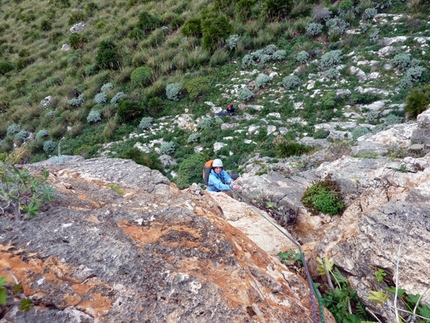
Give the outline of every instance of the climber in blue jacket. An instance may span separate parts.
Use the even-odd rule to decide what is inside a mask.
[[[207,189],[213,192],[228,191],[235,190],[240,192],[241,190],[239,186],[235,182],[232,178],[223,168],[223,162],[219,159],[215,159],[212,164],[212,169],[209,175],[208,181],[208,185]]]

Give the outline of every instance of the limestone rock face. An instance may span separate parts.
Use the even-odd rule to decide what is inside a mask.
[[[332,260],[350,282],[351,287],[357,291],[361,301],[386,322],[396,322],[392,308],[379,306],[366,300],[372,291],[379,291],[396,284],[396,272],[398,272],[398,287],[406,290],[406,293],[423,295],[422,302],[430,305],[430,295],[426,291],[429,283],[430,269],[430,154],[423,150],[420,157],[410,153],[414,142],[411,138],[422,138],[425,144],[430,125],[428,121],[429,111],[417,117],[418,123],[408,123],[394,126],[382,132],[360,138],[357,146],[352,147],[352,154],[359,155],[354,157],[347,155],[333,161],[322,162],[318,168],[287,175],[273,171],[260,176],[243,176],[238,180],[245,194],[263,196],[268,200],[297,210],[298,215],[296,223],[287,229],[301,243],[315,280],[322,279],[316,270],[318,265],[315,260],[318,257],[326,257]],[[304,207],[301,198],[306,189],[315,182],[329,176],[339,184],[347,208],[341,217],[324,215],[313,216]],[[409,152],[410,156],[393,158],[383,155],[392,150],[402,152]],[[383,282],[376,281],[375,272],[380,268],[387,274]],[[377,159],[357,157],[370,152],[378,154]],[[395,269],[399,262],[399,270]],[[393,297],[389,301],[393,305]],[[317,156],[324,156],[323,152]]]
[[[32,299],[35,306],[28,312],[19,311],[17,298],[9,297],[6,312],[0,322],[205,322],[313,322],[308,285],[302,277],[293,273],[257,245],[241,231],[227,222],[220,207],[210,195],[195,187],[182,192],[158,172],[126,160],[101,158],[88,160],[71,158],[63,163],[54,164],[49,161],[28,166],[34,174],[45,168],[50,170],[49,180],[59,192],[52,206],[32,220],[19,222],[3,215],[0,230],[0,275],[7,276],[9,284],[16,278],[23,287],[23,294]],[[332,322],[330,315],[326,314],[326,322]]]

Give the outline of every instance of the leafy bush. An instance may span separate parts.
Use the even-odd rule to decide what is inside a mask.
[[[132,160],[138,164],[143,165],[152,169],[159,170],[161,173],[163,170],[163,168],[158,158],[158,155],[154,154],[148,154],[140,150],[136,147],[133,147],[123,152],[118,155],[119,158],[130,159]]]
[[[430,103],[430,85],[420,89],[412,89],[406,99],[405,111],[410,119],[416,119],[417,116],[428,108]]]
[[[380,32],[379,28],[372,28],[371,30],[370,28],[369,34],[369,38],[370,42],[376,42],[379,38],[379,32]]]
[[[84,73],[85,71],[85,75],[88,76],[93,75],[96,71],[96,66],[94,65],[90,65],[86,67]]]
[[[214,124],[214,122],[213,118],[202,118],[197,125],[197,128],[201,130],[210,129]]]
[[[399,124],[403,122],[403,117],[398,116],[393,114],[389,114],[385,119],[384,121],[384,125],[388,126],[391,125]]]
[[[316,139],[324,139],[328,137],[330,133],[330,131],[325,129],[319,129],[314,133],[313,138]]]
[[[202,36],[201,23],[201,19],[199,18],[189,18],[183,25],[181,29],[181,33],[185,36],[190,37],[194,36],[199,38]]]
[[[192,79],[185,83],[185,89],[187,90],[188,94],[188,95],[191,99],[195,99],[199,96],[205,94],[211,90],[210,79],[209,77],[198,77]]]
[[[370,130],[366,128],[362,127],[357,127],[353,129],[351,133],[354,140],[360,137],[369,133],[370,133]]]
[[[408,68],[405,74],[401,79],[399,84],[400,88],[405,89],[409,88],[413,86],[413,83],[420,81],[423,77],[426,70],[424,67],[419,66],[416,66]]]
[[[160,153],[163,155],[173,155],[175,153],[176,149],[176,145],[172,142],[169,142],[161,144],[160,149]]]
[[[43,149],[45,153],[49,154],[53,152],[56,149],[57,145],[56,143],[50,140],[43,142]]]
[[[240,89],[238,94],[240,99],[244,101],[248,101],[254,98],[254,94],[247,88],[245,87]]]
[[[42,130],[38,131],[35,137],[36,140],[43,138],[45,138],[49,136],[49,132],[45,129],[40,129]]]
[[[257,89],[264,88],[271,80],[269,76],[267,75],[261,75],[257,77],[255,82],[255,86]]]
[[[153,123],[153,118],[151,117],[143,117],[140,122],[138,127],[140,128],[138,129],[145,130],[151,128],[151,127]]]
[[[103,105],[107,103],[108,99],[106,93],[104,92],[100,92],[96,94],[94,98],[94,102],[97,104]]]
[[[226,41],[227,45],[231,51],[235,49],[240,38],[239,35],[235,34],[233,34],[228,37]]]
[[[16,123],[9,125],[7,129],[7,135],[14,135],[18,133],[21,129],[21,126],[18,124],[14,124]]]
[[[135,85],[144,86],[149,85],[152,81],[154,77],[154,73],[151,67],[147,66],[143,66],[136,68],[131,74],[131,82]]]
[[[82,92],[77,98],[73,98],[68,101],[68,104],[73,107],[79,107],[83,105],[85,101],[84,96],[84,95]]]
[[[313,37],[317,36],[318,35],[322,32],[323,26],[322,24],[318,23],[317,23],[311,22],[313,23],[309,23],[306,27],[306,35]]]
[[[193,183],[202,183],[202,172],[203,166],[206,161],[202,155],[198,154],[194,154],[184,160],[179,166],[178,175],[175,181],[180,189],[184,189],[188,187]]]
[[[182,84],[178,83],[171,83],[166,86],[166,96],[168,100],[177,101],[179,101],[181,93],[182,88]]]
[[[331,216],[341,214],[345,208],[338,184],[334,181],[329,178],[314,184],[306,190],[302,198],[303,205],[312,211],[312,213],[317,214],[320,212],[331,215]]]
[[[392,60],[392,63],[394,67],[406,70],[410,65],[411,63],[411,58],[408,54],[402,53],[396,55],[395,56]]]
[[[335,50],[327,52],[326,53],[322,55],[319,66],[324,70],[328,69],[335,66],[339,64],[341,60],[341,55],[342,51],[340,50]]]
[[[376,124],[378,122],[379,118],[379,112],[377,111],[368,111],[366,115],[366,122],[372,124]]]
[[[310,57],[309,53],[306,51],[301,51],[297,54],[296,59],[300,64],[304,64],[307,63]]]
[[[348,25],[345,21],[341,19],[336,17],[336,18],[331,19],[326,22],[326,26],[328,27],[328,32],[329,36],[339,36],[344,33],[346,32]]]
[[[95,123],[101,120],[102,119],[101,112],[99,110],[93,109],[89,112],[89,114],[87,118],[87,122],[90,123]]]
[[[120,68],[120,63],[118,51],[117,47],[114,42],[109,40],[105,40],[100,42],[96,56],[96,64],[97,68],[102,69],[111,69],[116,70]]]
[[[154,30],[161,25],[161,19],[158,17],[150,14],[149,12],[145,11],[141,11],[139,14],[139,18],[138,22],[135,27],[130,33],[130,37],[139,39],[148,34],[152,31]]]
[[[141,117],[142,115],[145,111],[145,107],[141,104],[132,100],[126,99],[124,100],[123,100],[118,103],[117,114],[117,118],[119,123],[122,123],[131,122]]]
[[[296,75],[289,75],[283,79],[282,84],[286,89],[290,90],[295,88],[301,85],[302,82],[301,81]]]
[[[290,13],[293,7],[293,1],[291,0],[265,0],[263,3],[263,14],[267,16],[272,19],[279,19],[286,18]]]
[[[325,77],[329,79],[335,79],[339,77],[340,75],[339,71],[335,68],[331,68],[327,70],[324,73]]]
[[[110,103],[112,104],[116,104],[122,99],[127,97],[125,93],[123,92],[119,92],[117,93],[116,93],[114,97],[111,99]]]
[[[192,143],[196,143],[198,142],[200,138],[200,134],[198,133],[194,133],[192,134],[188,137],[187,142],[188,144]]]
[[[54,190],[46,181],[49,174],[49,171],[44,171],[42,176],[32,176],[27,169],[20,170],[14,166],[0,162],[0,181],[2,184],[0,187],[0,194],[2,197],[0,200],[0,209],[1,213],[10,210],[15,216],[17,220],[21,219],[23,212],[26,220],[37,215],[41,210],[41,208],[53,200],[54,194]]]
[[[106,92],[113,89],[114,87],[112,83],[108,83],[104,84],[101,88],[101,92]]]
[[[366,8],[362,16],[362,19],[365,20],[369,20],[376,16],[377,12],[378,12],[376,8]]]
[[[280,61],[285,59],[287,54],[285,50],[277,50],[273,53],[272,58],[275,61]]]
[[[223,42],[232,33],[233,29],[230,20],[226,15],[220,14],[216,14],[214,15],[208,15],[203,18],[201,24],[202,35],[203,37],[202,42],[203,48],[209,50],[213,50],[218,44]]]
[[[310,147],[296,142],[290,142],[284,141],[277,143],[274,148],[277,156],[277,157],[284,158],[292,156],[299,156],[304,154],[310,151],[311,149]]]
[[[14,69],[14,65],[12,63],[6,62],[2,61],[4,62],[0,62],[0,75],[3,75],[13,70]]]
[[[27,130],[23,129],[22,129],[17,133],[15,134],[14,139],[23,142],[27,140],[30,134]]]

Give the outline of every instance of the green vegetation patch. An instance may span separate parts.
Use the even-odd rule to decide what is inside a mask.
[[[339,185],[334,181],[329,178],[325,180],[321,181],[314,184],[306,190],[302,198],[302,201],[306,208],[308,208],[313,214],[317,214],[320,212],[331,215],[332,216],[337,215],[341,215],[345,208],[345,205],[341,196],[340,191]]]

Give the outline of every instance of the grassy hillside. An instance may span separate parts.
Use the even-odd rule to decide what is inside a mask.
[[[425,86],[428,80],[430,27],[429,23],[430,5],[425,0],[343,0],[338,2],[293,0],[187,1],[102,1],[92,2],[69,0],[36,1],[2,0],[0,11],[0,153],[9,154],[18,150],[20,161],[34,162],[58,154],[79,154],[90,157],[102,154],[130,158],[170,175],[180,173],[176,180],[184,187],[192,181],[194,166],[215,155],[223,157],[230,168],[237,168],[256,153],[272,158],[281,158],[306,152],[310,149],[296,141],[303,137],[325,138],[328,134],[319,125],[332,121],[349,121],[352,114],[358,129],[347,129],[358,134],[370,131],[360,123],[371,124],[374,132],[391,124],[406,121],[403,106],[411,93],[415,95],[408,106],[411,111],[422,109],[429,101],[430,92]],[[238,128],[220,128],[221,123],[230,122],[230,118],[215,118],[208,102],[223,109],[228,103],[244,104],[243,111],[239,111]],[[185,130],[175,126],[173,117],[188,112],[197,123],[197,129]],[[383,112],[374,113],[361,106],[383,100],[391,105]],[[391,52],[382,55],[380,50],[387,46],[385,38],[406,37],[392,44]],[[160,165],[159,154],[174,157],[172,165]],[[214,152],[214,142],[224,142],[227,146]],[[80,23],[85,25],[81,31],[72,32],[71,28]],[[367,75],[365,79],[360,78],[357,68]],[[145,146],[144,152],[135,148],[136,144]],[[277,131],[270,133],[267,126],[275,126]],[[254,126],[259,130],[254,132],[248,130]],[[65,51],[64,43],[71,48]]]

